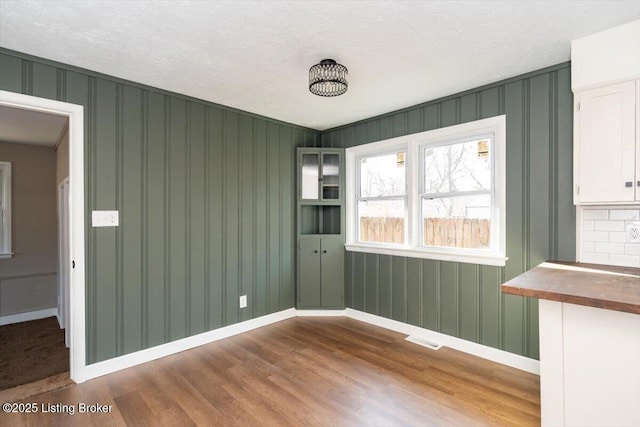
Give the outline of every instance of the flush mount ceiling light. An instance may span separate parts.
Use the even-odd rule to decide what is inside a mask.
[[[311,67],[309,71],[309,90],[314,94],[325,97],[332,97],[344,94],[348,88],[348,83],[346,78],[349,70],[344,66],[331,59],[324,59],[318,64]]]

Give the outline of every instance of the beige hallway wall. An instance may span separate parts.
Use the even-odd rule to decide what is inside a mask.
[[[57,227],[56,152],[53,147],[46,147],[0,142],[0,161],[8,161],[12,163],[12,249],[15,255],[9,259],[0,259],[0,316],[57,307]]]

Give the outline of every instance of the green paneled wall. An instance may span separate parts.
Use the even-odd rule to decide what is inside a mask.
[[[561,65],[407,109],[324,132],[321,137],[321,145],[327,147],[347,147],[504,114],[507,118],[507,236],[507,264],[503,268],[488,266],[352,252],[346,254],[346,306],[538,359],[538,319],[537,300],[501,294],[500,284],[547,259],[575,260],[575,211],[572,201],[572,100],[569,64]]]
[[[87,229],[87,353],[89,364],[294,306],[295,248],[294,234],[295,146],[346,147],[502,114],[507,114],[507,254],[510,258],[505,268],[351,252],[346,255],[345,276],[347,306],[531,357],[538,358],[537,300],[501,294],[498,285],[548,258],[575,260],[575,210],[572,204],[572,100],[569,65],[564,64],[460,94],[321,133],[213,104],[0,48],[0,89],[84,105],[85,113],[86,212],[96,209],[119,209],[122,225],[115,229]],[[247,293],[250,307],[239,310],[238,296]]]
[[[295,249],[294,218],[295,176],[295,146],[318,146],[320,133],[213,104],[6,50],[0,50],[0,89],[83,105],[85,109],[86,212],[97,209],[116,209],[120,211],[120,228],[86,228],[87,289],[87,360],[93,363],[294,306]],[[248,294],[249,307],[240,311],[238,296]]]

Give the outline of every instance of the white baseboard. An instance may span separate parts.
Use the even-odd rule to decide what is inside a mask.
[[[538,375],[540,374],[540,362],[537,360],[518,355],[502,350],[465,340],[455,337],[412,325],[356,310],[347,307],[345,316],[358,320],[401,333],[408,335],[415,335],[420,336],[430,341],[441,344],[447,347],[495,362]]]
[[[245,321],[167,343],[86,366],[74,380],[78,383],[154,360],[222,339],[288,319],[296,316],[295,307]]]
[[[291,308],[285,310],[210,331],[100,362],[86,366],[74,380],[78,383],[167,356],[209,343],[236,335],[294,317],[337,317],[344,316],[408,335],[416,335],[451,348],[499,363],[539,375],[539,362],[535,360],[426,329],[349,308],[342,310],[298,310]],[[45,317],[55,315],[56,310],[52,309],[52,313]]]
[[[296,317],[335,317],[346,316],[346,309],[326,310],[315,310],[311,309],[307,310],[301,310],[297,309],[296,312]]]
[[[0,316],[0,326],[23,322],[51,317],[58,316],[58,312],[57,308],[50,308],[46,309],[14,314],[10,315]]]

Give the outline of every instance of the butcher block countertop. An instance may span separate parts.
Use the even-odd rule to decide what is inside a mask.
[[[640,314],[640,268],[625,267],[571,262],[547,261],[516,277],[501,286],[504,293],[569,303],[612,310]]]

